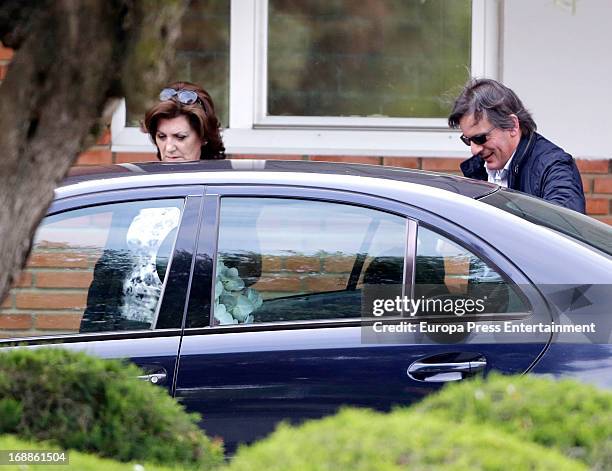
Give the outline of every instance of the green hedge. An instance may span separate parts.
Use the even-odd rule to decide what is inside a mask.
[[[9,464],[1,466],[2,471],[23,471],[24,469],[31,470],[50,471],[74,470],[85,471],[134,471],[140,469],[144,471],[169,471],[176,468],[164,467],[143,462],[137,463],[123,463],[75,451],[69,451],[67,455],[69,463],[66,465],[34,464]],[[10,435],[5,435],[0,437],[0,450],[49,451],[57,451],[61,449],[56,446],[41,443],[36,443],[22,440]]]
[[[188,414],[163,389],[135,379],[142,372],[133,365],[91,357],[85,354],[56,348],[29,349],[20,348],[0,353],[0,433],[12,433],[26,439],[55,441],[61,447],[92,453],[121,461],[145,460],[161,464],[196,466],[205,469],[218,465],[223,458],[221,445],[210,441],[198,428],[198,415]]]
[[[488,425],[522,439],[555,448],[567,456],[581,460],[598,469],[612,469],[612,392],[601,390],[589,385],[568,380],[557,381],[531,375],[506,377],[499,375],[490,375],[487,380],[479,379],[449,385],[436,394],[431,395],[412,408],[417,411],[435,414],[439,417],[455,422],[462,421],[478,425]]]
[[[274,471],[344,470],[361,471],[377,469],[384,471],[416,469],[421,470],[509,470],[579,470],[586,469],[583,463],[565,458],[557,452],[485,426],[452,423],[427,414],[400,411],[389,414],[382,414],[367,410],[345,409],[337,415],[317,421],[308,422],[298,427],[282,425],[268,438],[248,447],[241,447],[227,469],[233,471],[259,470]]]

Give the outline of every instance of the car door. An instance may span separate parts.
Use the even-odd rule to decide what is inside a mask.
[[[525,282],[516,268],[488,248],[481,259],[452,239],[451,234],[483,253],[482,241],[439,218],[398,203],[374,197],[327,190],[274,187],[214,187],[207,190],[186,323],[177,372],[176,395],[188,408],[204,415],[203,426],[210,434],[223,437],[230,451],[240,442],[251,441],[270,432],[279,420],[300,421],[333,413],[343,404],[387,410],[395,404],[409,404],[450,381],[493,370],[509,373],[525,372],[547,344],[548,336],[532,337],[518,347],[485,329],[462,336],[416,331],[377,332],[381,318],[393,325],[456,325],[468,322],[483,326],[524,318],[543,307],[537,293],[515,287],[515,282]],[[496,302],[482,312],[469,314],[418,312],[415,317],[402,308],[378,317],[373,310],[376,300],[393,302],[396,298],[461,299],[466,275],[459,270],[468,270],[469,288]],[[487,257],[496,256],[497,266]]]
[[[32,252],[19,281],[6,298],[0,312],[0,328],[7,343],[17,340],[31,348],[50,345],[87,352],[105,358],[126,358],[145,369],[142,378],[164,386],[171,392],[180,342],[185,302],[190,273],[203,189],[196,187],[176,187],[104,192],[67,198],[55,202],[35,235]]]

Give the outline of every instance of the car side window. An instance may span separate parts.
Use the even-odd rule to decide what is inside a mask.
[[[47,217],[36,232],[31,253],[20,278],[4,302],[0,311],[0,328],[2,335],[8,337],[149,329],[154,327],[156,312],[183,205],[183,199],[128,202],[103,205],[69,211]]]
[[[444,310],[435,314],[447,314],[458,317],[483,314],[527,312],[526,304],[512,285],[501,276],[497,271],[471,252],[448,238],[423,226],[418,227],[415,273],[415,297],[431,298],[456,301],[446,305],[453,306],[454,311]],[[468,310],[465,304],[466,300],[471,300]],[[464,306],[457,312],[457,305]],[[464,299],[463,303],[457,302]]]
[[[217,324],[230,324],[352,318],[361,317],[363,287],[370,285],[388,284],[396,286],[399,295],[403,281],[404,258],[406,239],[406,223],[404,218],[376,210],[346,204],[309,200],[278,198],[256,198],[226,197],[221,200],[216,276],[214,316]]]

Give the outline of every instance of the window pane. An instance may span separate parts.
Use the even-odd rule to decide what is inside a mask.
[[[160,200],[151,202],[137,202],[114,204],[76,210],[48,217],[42,223],[35,236],[33,248],[19,283],[9,293],[7,302],[0,311],[0,336],[9,337],[60,334],[84,332],[148,329],[152,327],[182,208],[182,200]]]
[[[442,300],[452,300],[453,304],[447,302],[446,306],[460,306],[458,310],[442,309],[431,309],[427,312],[421,312],[422,315],[431,314],[462,317],[472,315],[511,312],[526,312],[528,309],[521,298],[499,273],[469,251],[441,235],[424,227],[419,227],[417,239],[417,252],[415,274],[415,298],[434,298]],[[465,302],[456,303],[460,300],[472,300],[468,308]]]
[[[221,121],[222,126],[227,127],[229,122],[228,116],[229,104],[229,51],[230,19],[230,0],[191,0],[182,20],[181,27],[181,35],[177,43],[175,69],[169,73],[169,81],[183,80],[195,83],[204,87],[212,97],[218,117]],[[129,104],[129,96],[127,99],[128,125],[137,126],[143,118],[146,110],[133,109]]]
[[[447,117],[453,99],[469,76],[471,39],[471,2],[467,0],[269,0],[268,43],[268,115],[332,116]]]
[[[591,217],[532,196],[516,191],[502,189],[479,200],[536,224],[555,230],[564,235],[596,248],[612,256],[612,227]]]
[[[401,289],[403,278],[403,261],[405,242],[405,222],[403,218],[372,210],[348,205],[313,201],[284,199],[228,198],[222,200],[221,209],[216,286],[215,317],[220,324],[361,317],[362,287],[367,284],[396,284]]]

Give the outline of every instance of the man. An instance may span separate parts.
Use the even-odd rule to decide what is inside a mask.
[[[552,203],[585,213],[585,199],[580,175],[572,156],[537,133],[533,118],[513,91],[497,81],[488,79],[476,79],[469,82],[456,100],[448,121],[451,128],[460,128],[463,133],[460,138],[465,144],[471,147],[472,157],[461,164],[461,170],[466,177],[492,182],[542,198]]]

